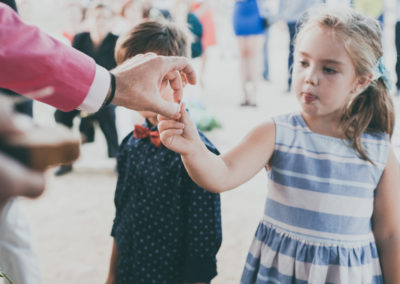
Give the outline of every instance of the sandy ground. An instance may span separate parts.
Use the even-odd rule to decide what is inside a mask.
[[[44,283],[56,284],[77,283],[104,283],[107,274],[112,241],[110,234],[114,212],[113,200],[116,181],[115,162],[106,158],[106,148],[103,136],[98,133],[96,143],[82,146],[82,154],[72,174],[57,178],[53,176],[53,171],[48,172],[48,187],[42,197],[36,200],[21,199],[21,206],[31,225],[32,233],[42,272]],[[297,104],[294,96],[284,93],[286,78],[287,35],[278,27],[274,27],[270,38],[271,70],[271,82],[262,82],[258,94],[259,107],[255,108],[239,108],[240,95],[238,59],[234,50],[225,56],[221,49],[217,49],[211,54],[205,78],[206,89],[202,97],[205,103],[216,115],[224,127],[206,134],[222,152],[234,146],[248,131],[252,127],[274,115],[296,110]],[[267,180],[265,171],[261,173],[235,190],[222,194],[222,210],[223,242],[218,255],[218,275],[212,282],[216,284],[238,283],[250,243],[262,213],[267,191]],[[53,110],[46,106],[38,104],[35,110],[39,124],[54,124],[51,114]],[[393,52],[389,53],[389,58],[393,58]]]

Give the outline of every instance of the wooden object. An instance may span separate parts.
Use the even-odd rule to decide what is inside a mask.
[[[21,133],[6,136],[6,138],[0,138],[0,151],[16,159],[25,165],[35,170],[43,171],[50,167],[62,164],[70,164],[78,158],[80,153],[80,138],[73,134],[71,130],[63,126],[47,127],[42,127],[34,126]]]

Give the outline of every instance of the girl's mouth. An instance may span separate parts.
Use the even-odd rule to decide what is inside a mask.
[[[317,98],[317,96],[315,96],[309,93],[303,93],[303,96],[306,103],[310,103],[314,102]]]

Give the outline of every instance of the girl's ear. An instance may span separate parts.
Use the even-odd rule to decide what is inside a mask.
[[[373,77],[374,76],[370,73],[371,74],[359,76],[357,80],[357,82],[356,89],[360,91],[357,93],[360,93],[366,89],[369,85]]]
[[[351,91],[352,96],[353,98],[362,93],[369,85],[371,81],[373,76],[372,74],[367,74],[369,75],[364,75],[357,77],[357,78],[354,84],[354,88]]]

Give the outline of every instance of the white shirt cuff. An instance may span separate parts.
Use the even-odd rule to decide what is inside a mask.
[[[98,111],[102,105],[105,99],[107,94],[110,87],[111,77],[109,71],[102,67],[103,66],[96,65],[96,70],[94,79],[87,95],[82,103],[78,108],[79,109],[91,113]]]

